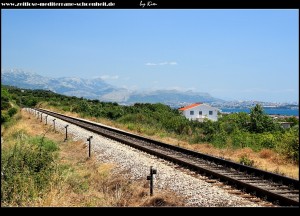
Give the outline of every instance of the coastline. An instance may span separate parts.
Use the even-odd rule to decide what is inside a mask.
[[[266,114],[271,115],[269,116],[285,117],[283,116],[290,117],[294,116],[299,118],[299,109],[287,109],[269,108],[265,108],[264,110]],[[221,107],[220,112],[225,114],[234,113],[243,112],[250,113],[250,108],[222,108]]]

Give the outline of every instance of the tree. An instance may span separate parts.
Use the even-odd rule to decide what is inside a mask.
[[[263,109],[260,104],[256,104],[256,106],[252,108],[251,107],[250,116],[250,131],[253,132],[260,133],[273,131],[278,129],[279,128],[277,124],[272,120],[273,119],[266,114],[265,114]]]
[[[252,108],[251,107],[250,114],[250,130],[253,132],[262,133],[264,130],[263,120],[264,116],[264,112],[262,107],[258,104],[256,104],[256,106]]]

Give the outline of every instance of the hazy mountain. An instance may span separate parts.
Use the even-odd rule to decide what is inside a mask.
[[[50,90],[54,92],[70,96],[85,97],[85,98],[100,99],[101,96],[116,90],[118,89],[108,84],[99,78],[93,79],[84,79],[73,77],[50,78],[38,75],[39,74],[25,72],[21,70],[13,70],[2,70],[1,78],[2,84],[14,86],[22,88],[35,89],[39,89]]]
[[[98,99],[102,101],[120,102],[128,104],[139,102],[142,103],[155,103],[159,102],[161,103],[179,105],[177,104],[200,102],[210,102],[221,101],[221,100],[213,97],[207,93],[202,93],[190,91],[185,92],[176,90],[160,90],[145,92],[133,92],[123,88],[118,88],[106,83],[105,81],[100,78],[90,79],[85,79],[73,77],[50,78],[39,75],[38,74],[25,72],[21,70],[11,69],[13,70],[2,70],[1,76],[2,84],[14,86],[21,88],[50,90],[57,93],[72,96],[94,99]]]
[[[168,104],[180,104],[185,103],[204,102],[208,103],[211,102],[220,101],[222,100],[213,97],[207,93],[196,92],[190,91],[168,90],[155,90],[157,91],[153,91],[144,93],[133,93],[127,101],[129,103],[133,103],[136,101],[146,103],[146,102],[151,103],[156,103],[158,102]]]

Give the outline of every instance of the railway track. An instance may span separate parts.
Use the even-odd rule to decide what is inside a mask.
[[[299,181],[295,179],[247,166],[237,163],[201,153],[164,143],[144,137],[133,134],[114,128],[91,122],[86,120],[63,115],[52,111],[41,109],[34,109],[35,111],[47,114],[76,125],[98,134],[120,142],[143,151],[172,162],[189,169],[226,183],[235,187],[243,191],[257,196],[281,206],[299,206]]]

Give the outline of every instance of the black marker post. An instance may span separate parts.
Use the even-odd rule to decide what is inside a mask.
[[[67,141],[68,137],[67,129],[69,125],[67,125],[65,126],[66,132],[66,136],[64,141]]]

